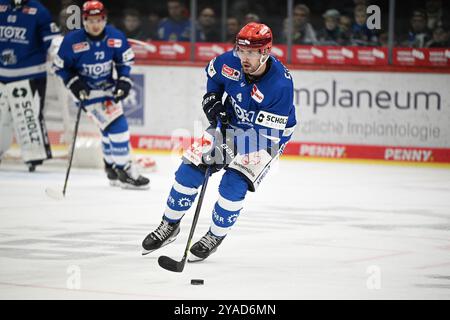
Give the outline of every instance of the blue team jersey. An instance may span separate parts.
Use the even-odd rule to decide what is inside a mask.
[[[212,59],[206,68],[208,80],[207,85],[207,92],[216,92],[227,95],[224,104],[227,109],[227,113],[231,116],[230,127],[247,131],[251,128],[258,134],[268,139],[270,144],[283,142],[283,137],[290,137],[296,124],[295,107],[293,103],[293,82],[290,73],[281,62],[272,56],[268,72],[255,82],[249,82],[244,75],[240,60],[232,50]],[[261,145],[256,147],[260,149]]]
[[[51,40],[59,34],[59,29],[56,24],[52,22],[51,16],[49,12],[42,4],[35,0],[31,0],[24,6],[17,10],[12,7],[9,0],[0,0],[0,82],[9,82],[46,76],[46,63],[47,51],[51,43]]]
[[[124,34],[114,27],[107,25],[105,28],[105,36],[101,39],[97,41],[91,40],[84,29],[73,31],[67,34],[64,38],[53,64],[56,74],[60,76],[66,85],[74,76],[79,76],[88,86],[91,90],[90,98],[86,101],[85,105],[106,101],[112,99],[111,90],[115,85],[115,80],[113,76],[114,67],[117,72],[117,78],[125,78],[129,79],[130,75],[131,67],[134,61],[134,54]]]

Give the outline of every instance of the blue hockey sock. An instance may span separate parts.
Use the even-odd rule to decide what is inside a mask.
[[[223,176],[219,188],[219,198],[214,207],[212,214],[212,218],[210,230],[214,235],[222,237],[226,236],[228,232],[234,224],[239,215],[243,205],[248,186],[244,178],[238,173],[228,169]]]
[[[198,188],[203,182],[203,173],[198,169],[186,164],[182,163],[175,174],[175,180],[167,200],[167,204],[165,209],[163,218],[170,222],[178,222],[191,207],[198,193]]]
[[[124,116],[122,115],[114,121],[104,130],[103,135],[108,137],[110,146],[109,150],[111,159],[118,168],[122,168],[131,160],[130,147],[130,134],[128,130],[128,125],[126,120]]]

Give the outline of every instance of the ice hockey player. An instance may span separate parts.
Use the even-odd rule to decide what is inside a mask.
[[[27,165],[30,171],[34,171],[37,165],[41,165],[43,161],[52,157],[48,136],[44,119],[44,108],[47,74],[47,52],[53,38],[59,34],[59,30],[56,24],[52,21],[50,13],[40,2],[33,0],[0,0],[0,161],[3,154],[8,150],[12,143],[14,132],[16,140],[20,147],[22,159]]]
[[[217,124],[217,118],[225,125],[224,139],[219,138],[215,148],[211,148],[212,138],[211,130],[207,130],[200,141],[194,144],[184,153],[182,162],[175,174],[175,178],[160,225],[143,240],[143,254],[149,253],[175,240],[180,230],[181,219],[194,202],[199,188],[203,183],[206,166],[211,166],[212,173],[225,169],[219,187],[219,196],[212,212],[212,220],[208,232],[190,248],[189,262],[204,260],[215,251],[236,221],[244,204],[244,199],[248,190],[254,192],[258,187],[270,168],[279,157],[292,134],[296,125],[295,110],[293,103],[293,82],[289,72],[280,61],[270,55],[272,44],[272,32],[268,26],[258,23],[249,23],[242,28],[237,36],[234,50],[222,54],[210,61],[206,68],[207,80],[207,91],[203,98],[203,109],[213,129]],[[224,93],[228,94],[223,102]]]
[[[123,112],[122,102],[128,95],[132,86],[130,76],[131,66],[134,61],[134,54],[123,33],[115,28],[107,24],[107,18],[104,6],[100,1],[86,1],[82,9],[82,16],[84,28],[70,32],[65,36],[57,55],[53,63],[56,74],[61,77],[66,86],[80,102],[78,106],[83,108],[100,129],[102,133],[102,147],[106,173],[111,185],[119,185],[123,188],[132,189],[149,189],[149,180],[139,174],[131,160],[128,124]],[[113,68],[117,71],[117,79],[113,79]]]

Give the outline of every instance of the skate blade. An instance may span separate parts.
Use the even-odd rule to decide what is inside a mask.
[[[190,263],[194,263],[202,261],[206,259],[207,258],[202,258],[198,257],[191,253],[190,254],[188,258],[188,262]]]
[[[121,186],[119,181],[117,180],[109,180],[109,185],[113,187],[119,187]]]
[[[142,256],[144,256],[159,249],[160,249],[165,246],[176,240],[176,237],[175,237],[171,239],[170,239],[166,242],[160,247],[156,249],[150,250],[143,249],[142,254]]]
[[[150,188],[150,184],[149,184],[142,186],[135,186],[128,184],[120,183],[120,187],[123,189],[128,190],[148,190]]]

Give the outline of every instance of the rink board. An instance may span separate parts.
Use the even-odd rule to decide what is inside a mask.
[[[285,151],[285,155],[316,158],[349,159],[364,159],[429,163],[450,163],[450,74],[446,73],[404,72],[369,72],[363,69],[359,71],[315,70],[296,70],[290,70],[294,81],[294,101],[298,123],[292,139]],[[133,70],[134,88],[125,103],[125,113],[130,124],[132,147],[146,150],[169,151],[180,147],[187,148],[192,137],[200,137],[207,124],[200,105],[205,90],[206,76],[203,67],[172,65],[136,65]],[[57,137],[51,141],[59,141],[58,132],[48,130]]]

